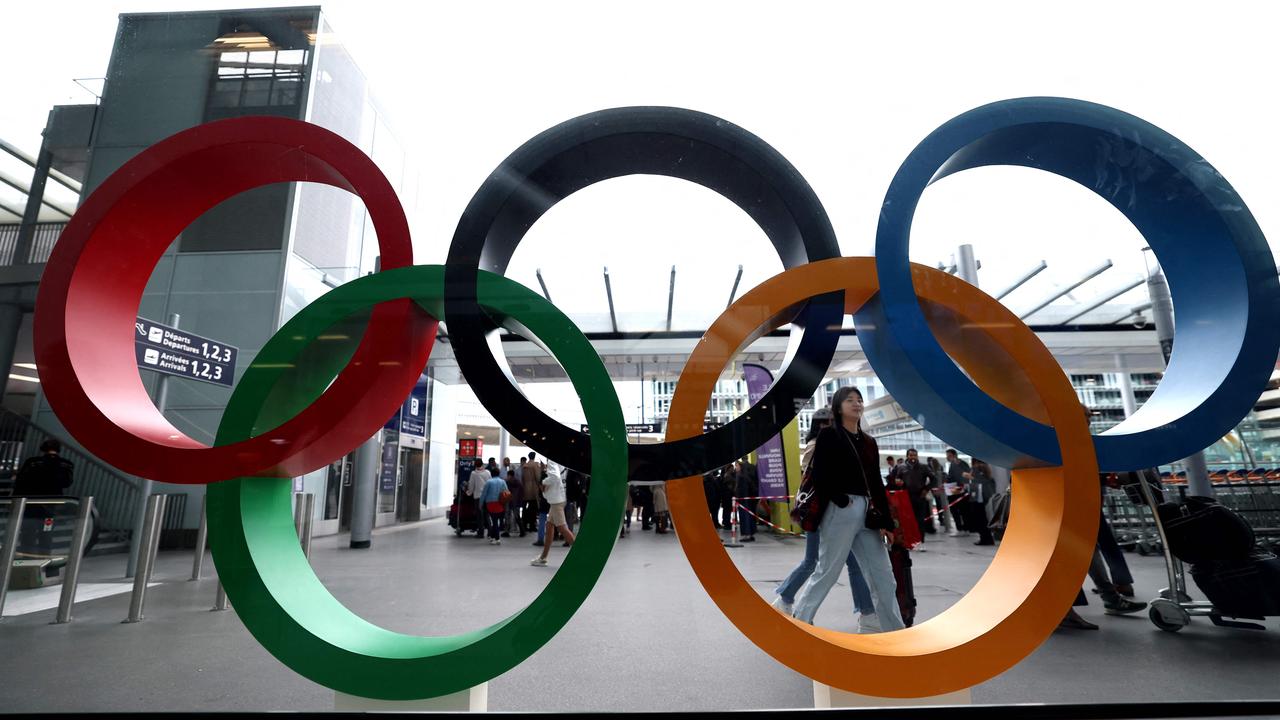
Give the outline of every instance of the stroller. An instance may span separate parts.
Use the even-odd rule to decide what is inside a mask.
[[[1149,606],[1149,618],[1159,629],[1175,632],[1187,626],[1194,616],[1207,616],[1216,626],[1264,630],[1264,625],[1225,618],[1256,620],[1280,614],[1280,558],[1257,546],[1253,530],[1239,515],[1210,498],[1189,496],[1181,503],[1164,503],[1160,487],[1141,480],[1125,488],[1130,494],[1140,496],[1152,510],[1166,563],[1169,584]],[[1187,595],[1184,562],[1191,565],[1191,576],[1209,601],[1194,601]]]

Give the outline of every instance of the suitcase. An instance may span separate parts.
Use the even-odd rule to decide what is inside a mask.
[[[915,618],[917,601],[914,592],[911,567],[912,563],[909,551],[902,545],[892,545],[889,550],[889,554],[896,583],[896,594],[901,615],[906,627],[912,627]]]
[[[1236,562],[1203,563],[1192,566],[1191,573],[1198,587],[1222,614],[1230,617],[1259,619],[1269,616],[1280,615],[1280,559],[1268,551],[1256,550]]]
[[[1183,562],[1194,565],[1243,562],[1255,545],[1255,536],[1252,529],[1242,517],[1210,497],[1188,496],[1183,503],[1164,503],[1158,506],[1158,512],[1171,553]]]
[[[455,528],[455,534],[461,536],[463,532],[476,530],[480,528],[480,523],[474,499],[464,496],[460,498],[455,495],[455,499],[449,510],[449,525]]]

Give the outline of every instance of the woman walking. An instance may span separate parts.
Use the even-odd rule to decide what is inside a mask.
[[[792,613],[796,594],[813,573],[816,566],[819,552],[820,534],[816,532],[805,532],[806,543],[803,560],[775,590],[777,596],[771,605],[788,616]],[[859,613],[859,632],[867,633],[878,631],[879,626],[870,592],[852,550],[846,558],[846,563],[855,612]],[[830,427],[832,423],[832,411],[828,408],[819,408],[814,414],[801,459],[801,468],[807,471],[811,463],[818,435],[822,429]]]
[[[816,491],[825,509],[819,527],[819,549],[816,569],[799,595],[793,616],[810,624],[837,578],[839,567],[852,551],[870,587],[877,616],[884,632],[904,628],[896,596],[896,584],[885,542],[892,538],[892,523],[887,495],[878,475],[878,447],[875,440],[861,431],[860,422],[863,410],[863,397],[855,387],[844,387],[837,391],[832,399],[833,426],[820,431],[816,439],[812,467]]]

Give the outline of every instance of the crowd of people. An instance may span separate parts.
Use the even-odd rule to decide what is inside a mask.
[[[566,547],[571,546],[575,538],[574,530],[586,510],[589,476],[552,462],[538,461],[535,453],[530,453],[516,465],[508,458],[504,458],[501,465],[491,456],[486,463],[476,457],[468,478],[460,489],[458,503],[472,503],[476,517],[475,538],[488,538],[491,545],[500,545],[503,538],[524,537],[528,534],[537,533],[533,545],[541,548],[541,552],[530,564],[544,567],[557,536]]]
[[[977,536],[975,546],[995,545],[991,504],[997,494],[991,468],[977,457],[965,462],[954,448],[946,451],[946,466],[932,457],[921,462],[917,449],[908,449],[902,458],[887,457],[882,476],[877,441],[861,429],[863,398],[857,388],[845,387],[835,393],[830,407],[816,411],[801,459],[802,470],[824,509],[815,529],[806,533],[804,558],[775,589],[774,608],[810,623],[844,567],[848,577],[860,633],[889,631],[909,626],[914,610],[903,607],[903,598],[889,548],[906,545],[904,526],[911,525],[919,543],[913,549],[924,551],[925,537],[943,532],[952,537]],[[533,545],[542,549],[530,564],[544,567],[557,536],[567,548],[575,541],[574,531],[586,510],[590,476],[551,462],[541,462],[531,453],[518,464],[476,461],[465,487],[465,500],[473,502],[479,519],[475,537],[488,537],[491,544],[500,544],[502,538],[537,533]],[[759,496],[759,475],[756,466],[745,459],[703,475],[707,508],[717,528],[730,529],[736,522],[742,542],[755,542],[758,518],[768,516]],[[1108,614],[1130,614],[1147,606],[1133,599],[1133,579],[1105,516],[1101,521],[1090,576]],[[664,483],[634,483],[629,490],[620,537],[628,536],[634,518],[644,530],[664,535],[672,528]],[[1098,629],[1071,609],[1060,623],[1063,628]],[[1083,590],[1074,604],[1088,604]],[[900,502],[890,503],[890,493]]]

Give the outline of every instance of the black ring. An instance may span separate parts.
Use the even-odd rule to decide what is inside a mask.
[[[459,367],[480,400],[500,424],[527,446],[560,463],[579,470],[590,468],[589,442],[584,435],[552,419],[523,397],[496,343],[496,325],[476,303],[477,268],[503,275],[515,248],[535,221],[556,203],[576,191],[602,180],[633,174],[661,175],[687,180],[716,191],[746,212],[770,238],[785,268],[839,256],[836,236],[821,202],[801,174],[776,150],[748,131],[714,116],[680,108],[634,107],[600,111],[569,120],[534,137],[509,156],[483,183],[462,215],[447,257],[444,300],[450,336]],[[795,315],[788,357],[770,392],[739,418],[706,434],[663,444],[631,445],[631,479],[660,480],[696,475],[726,464],[756,449],[793,419],[823,380],[834,354],[842,317],[843,293],[836,292],[813,298]]]

